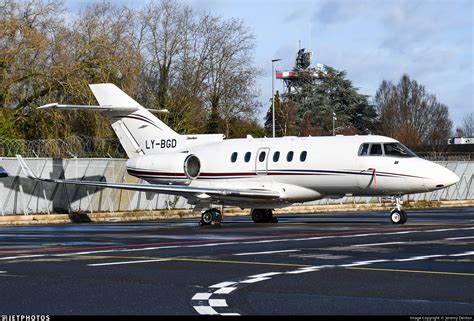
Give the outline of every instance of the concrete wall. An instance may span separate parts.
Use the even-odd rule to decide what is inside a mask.
[[[0,215],[44,213],[97,212],[106,212],[161,209],[168,208],[190,208],[185,199],[169,195],[108,189],[90,188],[35,182],[24,177],[17,160],[13,158],[0,158],[0,165],[9,173],[10,177],[0,179]],[[125,159],[58,159],[30,158],[25,161],[39,177],[91,180],[100,180],[136,183],[142,181],[130,176],[126,172]],[[474,199],[474,162],[438,162],[454,171],[461,179],[459,183],[447,189],[434,192],[410,195],[410,199],[419,200],[457,200]],[[376,198],[344,197],[336,200],[321,200],[305,204],[325,204],[366,203],[380,200]]]

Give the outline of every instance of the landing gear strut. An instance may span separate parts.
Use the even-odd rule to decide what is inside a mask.
[[[213,208],[207,210],[202,213],[202,215],[200,223],[203,225],[217,225],[221,223],[222,219],[222,215],[220,211],[217,209]]]
[[[394,224],[405,224],[407,221],[407,216],[406,212],[402,209],[402,199],[401,201],[402,196],[400,195],[396,195],[395,197],[394,195],[395,204],[395,208],[391,211],[390,218],[391,222]]]
[[[276,223],[277,219],[273,217],[273,213],[271,209],[252,209],[251,214],[252,218],[255,223]]]

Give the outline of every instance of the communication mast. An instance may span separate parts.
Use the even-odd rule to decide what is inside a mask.
[[[301,78],[301,72],[303,71],[311,76],[316,77],[320,72],[325,73],[325,69],[323,64],[316,64],[316,67],[310,68],[312,60],[312,52],[305,52],[305,47],[298,50],[295,62],[295,66],[293,70],[289,71],[276,71],[276,78],[282,80],[284,84],[286,94],[290,93],[294,91],[299,91],[299,81]]]

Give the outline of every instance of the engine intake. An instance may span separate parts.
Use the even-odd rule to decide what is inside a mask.
[[[185,159],[184,164],[184,171],[186,175],[189,179],[195,179],[199,176],[201,167],[200,161],[198,157],[194,155],[190,155]]]

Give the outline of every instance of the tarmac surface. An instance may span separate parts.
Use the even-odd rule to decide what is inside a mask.
[[[82,224],[0,227],[0,310],[2,314],[49,314],[53,315],[80,314],[145,314],[188,315],[209,314],[244,315],[347,314],[446,315],[474,315],[474,207],[410,210],[406,225],[391,225],[388,212],[373,212],[278,215],[279,223],[254,224],[249,217],[225,217],[221,226],[199,226],[195,219],[132,223]]]

